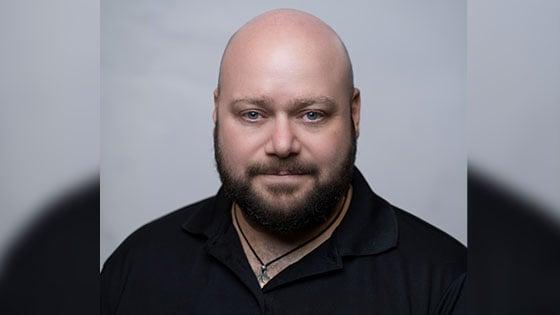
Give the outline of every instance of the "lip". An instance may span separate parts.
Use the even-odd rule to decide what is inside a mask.
[[[261,176],[270,177],[301,177],[305,176],[304,174],[286,173],[277,173],[273,174],[264,174]]]
[[[292,173],[288,171],[279,171],[278,173],[268,174],[266,175],[281,176],[302,176],[303,174],[296,173]]]
[[[262,175],[263,179],[267,182],[274,183],[297,183],[304,179],[306,176],[302,174],[297,174],[285,172],[280,172],[276,174],[268,174]]]

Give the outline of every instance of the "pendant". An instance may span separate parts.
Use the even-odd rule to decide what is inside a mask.
[[[261,265],[261,271],[259,275],[257,277],[259,281],[259,282],[264,283],[271,279],[270,278],[267,273],[267,266],[263,265]]]

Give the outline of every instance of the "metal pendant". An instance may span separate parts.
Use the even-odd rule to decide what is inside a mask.
[[[257,277],[259,282],[264,283],[271,279],[270,278],[267,273],[267,266],[263,265],[261,265],[261,271],[259,275]]]

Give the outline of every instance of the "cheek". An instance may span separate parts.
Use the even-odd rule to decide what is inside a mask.
[[[340,163],[344,160],[347,149],[350,145],[349,138],[350,140],[350,134],[343,128],[338,127],[336,128],[331,128],[312,135],[308,135],[306,143],[306,147],[315,163],[322,169],[327,170]]]
[[[220,120],[220,127],[218,133],[218,137],[222,152],[223,157],[228,167],[232,170],[241,172],[253,159],[259,147],[258,139],[248,134],[241,128],[239,128],[226,119],[224,121]]]

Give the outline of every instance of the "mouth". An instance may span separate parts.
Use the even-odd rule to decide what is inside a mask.
[[[295,172],[294,172],[286,170],[281,170],[276,172],[267,174],[267,175],[282,176],[301,176],[306,174]]]
[[[296,184],[300,182],[307,177],[307,174],[293,172],[285,171],[279,171],[277,172],[262,174],[262,178],[268,183],[273,184]]]

